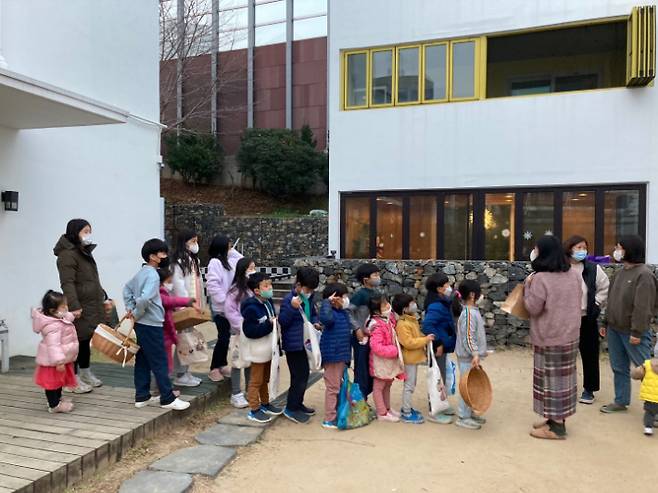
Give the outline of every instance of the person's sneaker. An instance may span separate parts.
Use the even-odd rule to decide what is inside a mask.
[[[241,409],[248,407],[248,403],[244,396],[243,392],[236,394],[231,396],[230,401],[231,405],[236,408]]]
[[[77,394],[82,394],[91,392],[93,389],[92,387],[83,381],[81,379],[79,375],[76,375],[77,386],[72,388],[66,387],[63,391],[71,392]]]
[[[480,425],[482,425],[486,424],[487,421],[486,418],[480,416],[472,415],[471,417],[471,421],[472,420]]]
[[[387,412],[387,414],[383,415],[379,415],[377,416],[377,420],[383,421],[394,422],[399,422],[401,418],[394,416],[391,412]]]
[[[454,421],[453,420],[452,416],[439,413],[441,414],[434,415],[430,414],[429,413],[427,417],[428,421],[440,424],[450,424]]]
[[[654,432],[652,427],[645,427],[644,430],[644,434],[647,436],[651,436],[655,433]],[[61,403],[60,404],[61,406]]]
[[[146,407],[150,404],[159,401],[160,397],[159,395],[155,396],[152,396],[148,399],[144,401],[135,401],[135,407],[139,409],[142,408]]]
[[[278,408],[274,406],[271,404],[267,404],[265,405],[261,405],[261,411],[271,416],[278,416],[282,414],[283,413],[283,409],[282,408]]]
[[[594,403],[595,399],[594,393],[584,390],[581,395],[580,399],[579,400],[580,403],[590,405]]]
[[[230,378],[231,374],[231,367],[227,365],[228,366],[221,367],[219,370],[221,374],[224,378]]]
[[[168,404],[159,406],[162,408],[178,411],[181,411],[186,409],[190,407],[190,403],[182,400],[178,398],[177,397],[174,401]]]
[[[285,417],[294,422],[300,424],[305,424],[309,422],[310,418],[309,416],[300,410],[298,411],[291,411],[286,408],[283,413]]]
[[[390,409],[389,408],[388,413],[398,418],[400,418],[401,414],[396,411],[392,409]]]
[[[272,417],[266,414],[260,409],[256,411],[250,410],[247,415],[248,420],[260,423],[267,423],[271,421]]]
[[[52,414],[59,413],[68,413],[72,412],[74,408],[74,404],[72,402],[68,401],[60,400],[59,404],[56,407],[52,408],[48,407],[48,412]]]
[[[603,413],[609,414],[623,412],[627,411],[627,406],[621,405],[613,402],[613,403],[608,404],[601,407],[600,410]]]
[[[177,376],[173,383],[175,386],[184,387],[195,387],[200,386],[201,380],[195,377],[188,372],[181,376]]]
[[[456,414],[455,409],[451,406],[449,406],[446,410],[442,411],[442,414],[449,416],[453,416]]]
[[[481,429],[481,425],[471,418],[467,418],[463,419],[459,417],[455,423],[455,425],[463,428],[473,430],[477,430]]]
[[[338,429],[336,421],[326,421],[326,420],[321,423],[322,427],[326,429]]]
[[[79,376],[82,381],[92,387],[95,388],[101,387],[104,383],[94,375],[89,368],[84,369],[80,368],[79,371]]]
[[[312,408],[306,407],[306,406],[302,404],[300,408],[300,411],[308,416],[313,416],[316,414],[316,410]]]
[[[416,424],[420,424],[424,423],[424,419],[421,415],[417,413],[413,410],[408,413],[401,412],[400,419],[403,423]]]
[[[208,377],[212,382],[220,382],[224,380],[224,378],[220,370],[220,369],[215,368],[209,372]]]

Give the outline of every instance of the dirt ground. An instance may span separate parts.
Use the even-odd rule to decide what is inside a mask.
[[[197,478],[193,491],[197,493],[266,492],[438,492],[452,490],[504,493],[511,492],[618,492],[651,490],[655,479],[658,436],[649,439],[642,434],[642,403],[636,400],[637,386],[634,382],[633,403],[628,413],[620,415],[602,415],[598,407],[612,398],[612,377],[607,359],[602,362],[602,391],[597,395],[598,401],[592,406],[579,405],[577,414],[567,422],[569,437],[566,441],[541,441],[528,436],[531,425],[537,418],[532,411],[532,361],[530,351],[498,351],[484,362],[494,387],[494,403],[487,415],[488,422],[481,431],[462,430],[453,425],[385,423],[375,422],[362,429],[340,432],[321,428],[321,412],[307,425],[298,425],[281,418],[266,432],[259,443],[239,451],[238,459],[214,480]],[[307,392],[307,404],[322,411],[324,386],[321,380]],[[427,411],[424,368],[420,373],[414,406],[421,411]],[[402,386],[397,381],[393,387],[392,398],[394,405],[399,409]]]

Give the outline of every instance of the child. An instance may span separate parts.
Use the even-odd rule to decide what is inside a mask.
[[[373,396],[378,420],[393,422],[399,422],[399,414],[391,409],[390,400],[390,390],[394,378],[404,378],[404,368],[400,362],[394,329],[389,319],[391,312],[391,306],[386,297],[382,295],[375,295],[370,300],[369,307],[371,318],[368,324],[369,333],[370,355],[370,373],[373,378]]]
[[[427,294],[426,311],[421,331],[427,335],[432,334],[436,337],[432,343],[443,380],[446,381],[446,370],[447,354],[454,352],[456,340],[455,322],[452,312],[452,304],[460,302],[454,300],[448,277],[442,273],[438,273],[429,277],[426,283]],[[455,410],[450,407],[438,415],[429,417],[430,420],[443,424],[450,424]]]
[[[273,331],[276,314],[271,301],[273,294],[271,279],[266,274],[256,273],[249,277],[247,286],[255,295],[244,300],[241,306],[241,312],[243,319],[242,329],[246,339],[245,354],[248,354],[251,365],[251,370],[247,398],[250,410],[246,418],[259,423],[267,423],[275,416],[282,414],[283,410],[270,404],[268,387],[270,372],[272,348],[270,335]]]
[[[345,368],[351,359],[351,321],[347,308],[351,304],[347,294],[347,288],[344,284],[336,283],[326,286],[323,292],[323,301],[320,311],[320,321],[323,326],[323,333],[320,341],[325,387],[325,416],[322,426],[328,429],[337,429],[336,411],[338,396]]]
[[[195,298],[179,297],[173,295],[173,272],[168,268],[166,269],[158,269],[160,281],[160,295],[165,312],[164,317],[164,347],[167,358],[168,374],[171,375],[174,367],[172,350],[173,345],[177,344],[177,334],[173,319],[173,312],[175,308],[192,307],[196,302]]]
[[[486,333],[484,321],[476,305],[481,297],[481,289],[479,283],[473,280],[465,280],[460,283],[459,294],[463,303],[463,308],[458,321],[456,347],[455,352],[458,359],[459,372],[461,377],[472,368],[479,367],[480,359],[486,357],[487,353]],[[458,418],[455,424],[461,427],[474,430],[480,429],[482,425],[486,423],[486,418],[474,415],[471,408],[467,406],[461,395],[459,399]]]
[[[249,277],[256,273],[256,266],[254,260],[250,258],[241,258],[237,263],[235,269],[235,276],[232,284],[227,294],[224,306],[224,314],[230,325],[231,339],[239,338],[243,320],[240,310],[241,303],[247,298],[253,296],[253,294],[247,285]],[[232,367],[230,376],[231,384],[231,396],[230,401],[233,406],[240,409],[248,407],[248,403],[241,388],[241,377],[242,369]],[[245,387],[248,387],[250,372],[250,367],[244,368]]]
[[[398,318],[396,326],[396,331],[402,351],[406,377],[403,390],[401,416],[403,422],[415,424],[422,424],[424,419],[421,413],[412,408],[412,396],[416,386],[418,365],[425,362],[427,358],[426,348],[428,343],[435,339],[434,334],[423,335],[417,318],[418,308],[413,298],[409,294],[399,293],[393,298],[392,307]]]
[[[152,399],[150,392],[150,373],[154,374],[160,393],[160,404],[163,409],[186,410],[191,404],[176,397],[173,393],[167,370],[167,359],[164,348],[163,328],[165,312],[160,295],[160,278],[156,269],[169,269],[168,245],[160,239],[151,239],[143,245],[141,255],[145,262],[142,268],[125,286],[123,292],[125,306],[128,311],[128,317],[135,321],[134,328],[140,348],[135,358],[134,379],[136,392],[135,407],[140,408],[146,407]]]
[[[367,322],[370,316],[369,302],[372,297],[378,294],[376,289],[381,285],[380,270],[375,264],[366,263],[360,265],[356,271],[356,279],[362,286],[352,297],[349,309],[353,328],[352,345],[354,356],[354,381],[358,383],[363,395],[366,399],[372,391],[373,381],[370,375],[370,347],[368,343]]]
[[[313,297],[314,291],[319,286],[319,271],[309,267],[300,267],[296,275],[296,283],[292,290],[284,299],[281,304],[279,319],[282,335],[282,343],[290,373],[290,384],[284,416],[296,423],[307,423],[311,416],[315,415],[315,410],[304,405],[303,401],[308,384],[309,372],[309,365],[304,343],[304,319],[301,314],[302,310],[305,317],[318,328],[318,316]]]
[[[631,375],[634,379],[641,380],[640,399],[645,401],[644,406],[644,434],[647,436],[652,436],[658,413],[658,344],[653,358],[645,361],[643,365],[633,369]]]
[[[77,359],[79,347],[77,333],[73,323],[74,315],[68,311],[67,301],[62,293],[49,290],[43,298],[40,310],[33,310],[32,316],[34,332],[40,334],[42,339],[39,345],[36,358],[35,383],[44,389],[48,403],[48,413],[69,413],[75,408],[71,401],[62,399],[62,388],[65,386],[75,388],[77,384],[73,362]]]

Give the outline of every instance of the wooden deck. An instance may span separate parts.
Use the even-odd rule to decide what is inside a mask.
[[[132,367],[121,368],[120,365],[97,363],[93,368],[96,375],[103,380],[104,386],[88,394],[74,395],[75,409],[71,414],[48,414],[44,392],[33,383],[32,376],[34,365],[33,358],[12,358],[10,373],[0,375],[0,492],[43,493],[62,491],[67,487],[120,459],[125,451],[170,425],[172,421],[188,415],[192,411],[202,409],[221,395],[228,395],[228,384],[214,384],[205,379],[201,387],[185,389],[182,397],[192,403],[189,410],[177,413],[152,406],[138,410],[134,406]]]

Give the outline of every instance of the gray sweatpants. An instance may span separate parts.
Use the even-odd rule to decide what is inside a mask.
[[[231,395],[236,395],[242,392],[241,385],[241,374],[243,370],[238,368],[231,368],[231,373],[230,377],[231,383]],[[246,367],[248,368],[244,368],[245,392],[248,387],[250,375],[250,367]]]
[[[413,393],[415,389],[417,381],[418,364],[412,365],[405,365],[406,380],[404,382],[402,398],[402,409],[403,413],[407,414],[411,412],[412,406],[412,399]]]

